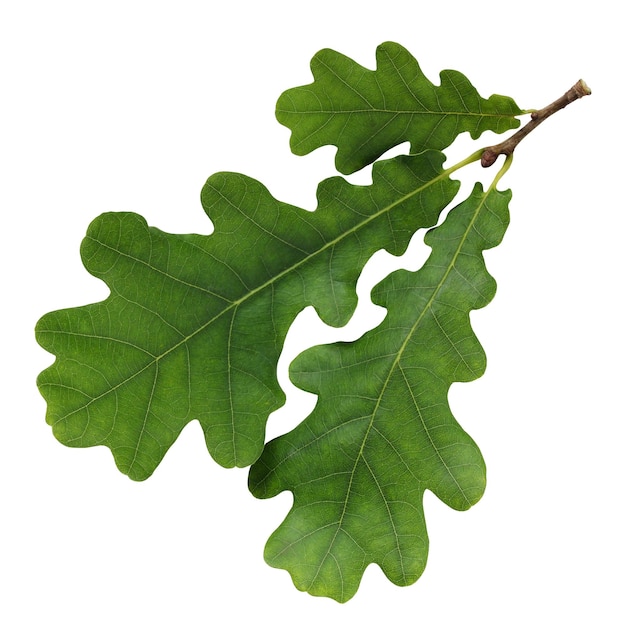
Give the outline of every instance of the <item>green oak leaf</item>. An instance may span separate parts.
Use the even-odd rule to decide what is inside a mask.
[[[364,68],[346,56],[329,49],[320,50],[313,58],[310,65],[315,81],[311,84],[290,89],[283,93],[277,103],[276,114],[278,121],[292,131],[290,145],[294,154],[303,155],[325,145],[337,146],[336,168],[345,175],[354,172],[371,163],[394,146],[409,140],[413,153],[428,149],[441,150],[450,145],[458,134],[467,131],[476,140],[486,129],[500,133],[520,126],[517,117],[523,113],[511,98],[493,94],[489,99],[482,98],[466,77],[457,71],[445,70],[440,73],[441,83],[438,87],[426,78],[414,57],[399,44],[389,42],[379,45],[376,53],[377,67],[375,71]]]
[[[223,466],[248,466],[262,453],[267,416],[285,401],[276,376],[277,363],[289,325],[303,308],[312,304],[325,322],[336,326],[346,324],[357,302],[355,283],[366,261],[381,247],[396,255],[403,252],[416,229],[432,226],[459,187],[442,168],[443,154],[433,151],[377,163],[370,186],[355,186],[336,176],[318,185],[318,210],[311,212],[277,201],[261,183],[240,174],[220,173],[210,177],[202,191],[202,203],[216,230],[210,235],[179,235],[162,232],[134,213],[106,213],[94,220],[80,249],[85,269],[108,284],[111,293],[104,301],[47,314],[37,323],[36,340],[57,359],[39,375],[38,385],[48,404],[47,419],[59,441],[72,447],[109,446],[120,470],[138,481],[151,475],[186,424],[197,419],[203,428],[209,453]]]
[[[389,309],[383,323],[354,342],[317,346],[298,356],[289,370],[296,386],[319,395],[315,410],[294,430],[270,442],[250,472],[249,485],[255,497],[268,498],[288,489],[294,494],[293,508],[266,544],[265,557],[270,565],[288,570],[299,589],[345,602],[354,595],[367,565],[376,562],[391,581],[399,585],[410,585],[421,575],[427,561],[428,541],[423,509],[423,494],[427,488],[454,509],[466,510],[480,499],[485,487],[485,466],[479,448],[454,419],[447,400],[449,386],[456,381],[470,381],[483,374],[486,357],[470,326],[469,311],[485,306],[494,296],[496,284],[485,268],[482,251],[500,243],[508,224],[509,192],[495,191],[495,183],[486,193],[478,183],[469,198],[452,210],[443,224],[425,236],[433,252],[418,272],[397,271],[382,281],[373,291],[373,301]]]

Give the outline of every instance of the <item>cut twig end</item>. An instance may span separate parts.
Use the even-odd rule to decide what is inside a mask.
[[[587,95],[591,95],[592,91],[584,80],[580,79],[573,87],[572,89],[575,90],[579,98]]]

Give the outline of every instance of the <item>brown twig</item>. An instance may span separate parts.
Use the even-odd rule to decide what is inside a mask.
[[[500,154],[508,155],[512,154],[514,150],[521,140],[525,137],[541,123],[551,115],[578,99],[591,94],[591,91],[584,81],[581,79],[562,96],[546,107],[537,111],[531,112],[531,120],[522,128],[506,140],[496,145],[488,147],[483,151],[481,158],[481,165],[484,167],[490,167],[497,159]]]

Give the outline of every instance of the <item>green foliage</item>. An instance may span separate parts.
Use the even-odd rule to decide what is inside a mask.
[[[294,495],[294,505],[288,516],[266,545],[266,560],[272,565],[290,570],[296,586],[315,595],[328,595],[341,602],[348,600],[356,591],[366,565],[376,561],[391,581],[402,586],[413,583],[426,565],[428,542],[422,504],[423,491],[428,488],[453,509],[466,510],[480,499],[485,487],[485,466],[478,447],[453,418],[446,398],[452,382],[473,380],[484,372],[486,358],[469,324],[469,311],[486,305],[495,294],[495,282],[486,271],[481,251],[499,244],[507,226],[509,194],[491,190],[485,193],[477,184],[470,198],[454,209],[442,225],[428,233],[425,240],[433,248],[429,259],[418,273],[399,271],[386,278],[373,292],[373,301],[389,309],[382,324],[355,342],[313,347],[298,357],[291,365],[291,378],[296,385],[320,396],[313,413],[291,432],[270,442],[250,473],[250,488],[257,497],[271,497],[288,488]]]
[[[295,154],[304,155],[323,145],[337,145],[336,166],[341,173],[349,174],[372,162],[394,146],[409,140],[413,153],[428,149],[444,149],[452,143],[458,134],[467,131],[476,140],[485,129],[500,133],[517,127],[522,112],[511,98],[495,95],[483,100],[465,76],[456,71],[446,70],[440,73],[441,84],[437,87],[425,77],[415,59],[399,44],[388,42],[379,46],[376,53],[377,70],[369,70],[333,50],[323,49],[312,58],[311,67],[315,81],[311,84],[287,90],[279,99],[277,105],[277,119],[292,130],[290,146]]]
[[[312,305],[327,324],[344,326],[356,308],[356,282],[366,262],[380,248],[401,255],[416,230],[434,227],[460,187],[450,175],[488,153],[484,148],[445,170],[442,150],[467,130],[475,139],[485,130],[500,132],[517,127],[522,112],[510,98],[496,95],[484,100],[461,73],[442,71],[440,87],[430,83],[406,49],[388,42],[377,49],[377,70],[367,70],[339,53],[324,49],[312,59],[313,84],[286,91],[278,101],[277,118],[292,130],[292,151],[302,155],[322,145],[337,145],[337,168],[344,173],[356,171],[399,143],[410,141],[412,154],[374,163],[371,186],[356,186],[337,176],[321,182],[317,190],[318,208],[312,213],[276,200],[261,183],[241,174],[221,173],[211,176],[202,190],[202,206],[216,228],[211,236],[167,234],[133,213],[105,213],[92,222],[80,250],[86,270],[107,284],[111,294],[102,302],[46,314],[37,324],[36,340],[57,358],[37,379],[48,405],[47,418],[55,436],[68,446],[109,446],[119,469],[137,481],[149,477],[186,424],[197,419],[202,426],[209,452],[222,466],[251,466],[249,485],[254,496],[267,499],[287,489],[294,493],[294,506],[267,543],[265,555],[271,565],[289,570],[297,588],[344,602],[355,594],[367,564],[377,563],[393,583],[406,586],[419,578],[427,560],[428,544],[422,501],[427,488],[454,509],[466,510],[480,499],[485,487],[485,465],[478,447],[452,416],[447,399],[451,383],[476,379],[485,369],[485,355],[469,324],[469,311],[485,306],[495,294],[495,283],[485,267],[482,251],[499,244],[507,227],[510,193],[496,190],[516,143],[549,115],[590,90],[582,81],[554,104],[538,112],[513,142],[489,147],[490,161],[506,153],[506,162],[486,192],[479,186],[425,237],[433,252],[419,272],[395,271],[373,290],[373,301],[387,308],[386,320],[355,342],[313,347],[294,360],[290,370],[294,384],[319,396],[315,410],[292,431],[265,445],[266,418],[285,401],[275,371],[288,329],[301,309]]]
[[[267,416],[284,402],[276,376],[277,363],[289,325],[306,305],[314,305],[326,323],[343,326],[356,307],[356,282],[362,268],[374,252],[384,247],[394,254],[402,253],[416,229],[432,226],[459,187],[442,168],[443,154],[428,152],[376,164],[372,186],[354,186],[337,177],[322,182],[318,190],[319,207],[314,213],[278,202],[259,182],[238,174],[216,174],[209,179],[202,192],[202,204],[215,226],[214,235],[172,235],[148,226],[141,216],[131,213],[107,213],[97,218],[89,228],[80,251],[86,268],[110,287],[111,295],[101,303],[51,313],[40,319],[36,330],[39,343],[58,358],[39,378],[38,385],[48,403],[47,419],[58,439],[69,446],[110,446],[119,469],[137,481],[149,477],[186,424],[196,419],[203,425],[208,449],[217,462],[227,467],[250,465],[262,452]]]

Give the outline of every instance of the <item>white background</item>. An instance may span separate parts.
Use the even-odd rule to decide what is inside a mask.
[[[624,417],[624,284],[623,33],[615,2],[367,2],[254,2],[28,1],[2,1],[0,14],[0,202],[2,225],[2,394],[0,444],[0,622],[12,626],[37,624],[92,625],[248,623],[301,624],[387,624],[396,622],[435,625],[624,624]],[[444,67],[462,70],[485,97],[494,92],[513,96],[523,109],[545,106],[583,76],[595,93],[554,116],[521,145],[501,187],[513,187],[512,222],[502,246],[487,254],[488,267],[500,286],[493,304],[471,316],[490,363],[481,380],[452,388],[450,398],[457,419],[481,446],[488,465],[488,489],[482,501],[467,513],[453,512],[428,493],[425,503],[432,549],[425,575],[411,588],[394,587],[371,565],[355,598],[345,605],[296,591],[286,572],[269,568],[262,560],[264,542],[289,509],[290,493],[269,501],[255,500],[246,489],[246,470],[222,470],[207,455],[198,423],[190,423],[150,480],[135,484],[117,471],[107,448],[70,450],[53,439],[34,379],[53,359],[34,342],[33,326],[45,311],[85,304],[106,297],[106,288],[82,268],[78,249],[88,223],[104,210],[132,210],[144,215],[149,223],[172,232],[211,232],[198,198],[205,179],[216,170],[237,170],[260,179],[282,200],[313,209],[316,182],[333,174],[333,147],[297,158],[288,151],[289,131],[274,121],[275,100],[284,89],[310,82],[309,59],[319,48],[332,47],[373,69],[375,45],[389,39],[409,48],[433,82]],[[269,423],[271,437],[290,428],[313,404],[297,395]],[[306,313],[290,337],[288,352],[292,357],[313,333],[314,316]],[[466,137],[450,150],[450,164],[494,140],[486,135],[473,146]],[[381,320],[381,310],[357,315],[351,338]],[[490,177],[477,166],[468,169],[469,182]],[[381,276],[374,273],[359,286],[362,295]],[[286,382],[287,357],[281,360],[281,381]],[[417,240],[412,263],[424,257]]]

